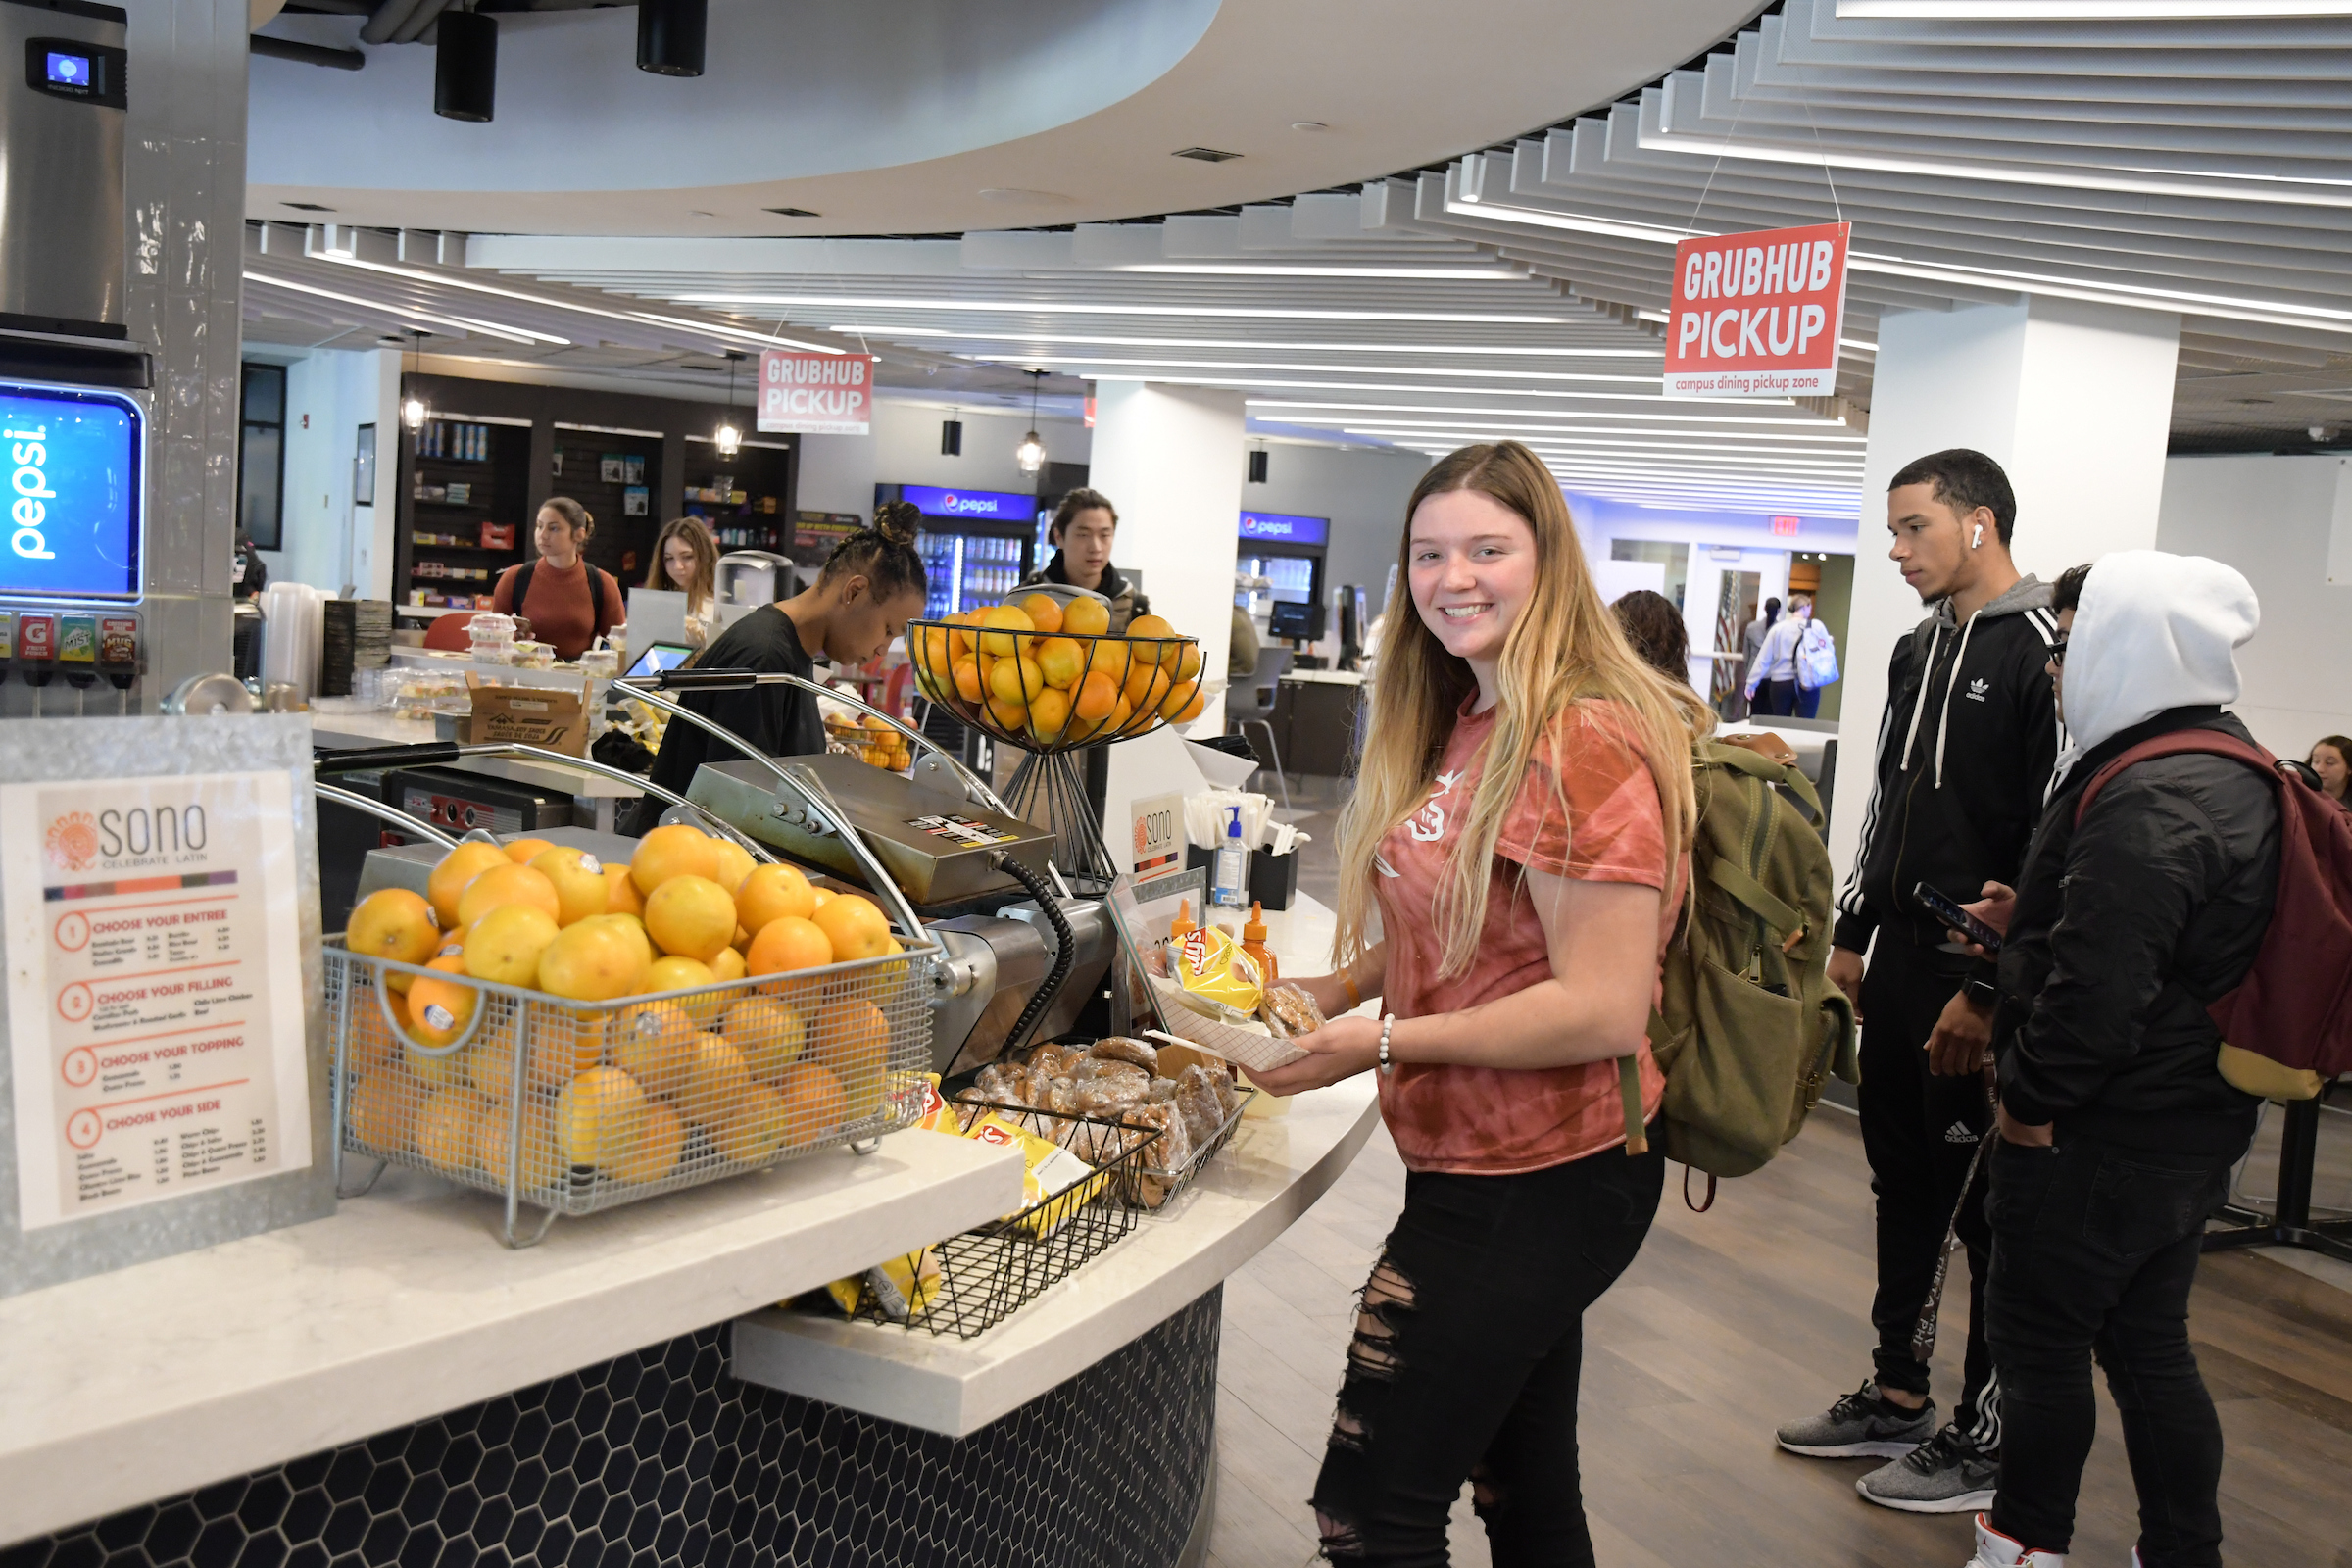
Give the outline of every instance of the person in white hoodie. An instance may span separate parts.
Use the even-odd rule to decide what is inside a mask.
[[[2282,839],[2275,781],[2239,760],[2187,751],[2134,760],[2101,783],[2086,812],[2081,807],[2091,781],[2137,744],[2197,728],[2252,743],[2242,724],[2223,708],[2240,693],[2233,653],[2257,628],[2260,608],[2244,577],[2217,561],[2129,550],[2063,574],[2052,597],[2059,636],[2048,665],[2070,739],[2014,891],[1991,882],[1974,911],[2003,933],[1992,1025],[2000,1097],[1986,1208],[1993,1248],[1985,1298],[1987,1336],[2004,1395],[2003,1464],[1996,1497],[1977,1519],[1975,1568],[2062,1568],[2096,1418],[2089,1374],[2095,1353],[2119,1408],[2139,1504],[2138,1568],[2219,1568],[2222,1432],[2187,1338],[2186,1314],[2204,1231],[2252,1137],[2258,1101],[2222,1076],[2219,1030],[2205,1008],[2246,977],[2271,922]]]

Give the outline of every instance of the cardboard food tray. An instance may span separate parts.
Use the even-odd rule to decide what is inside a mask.
[[[1243,1068],[1269,1071],[1298,1060],[1307,1054],[1288,1042],[1229,1025],[1197,1012],[1184,998],[1180,985],[1162,976],[1150,975],[1150,982],[1160,1003],[1159,1011],[1169,1033]]]

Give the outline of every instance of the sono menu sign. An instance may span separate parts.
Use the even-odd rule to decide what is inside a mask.
[[[761,353],[757,427],[761,432],[869,435],[875,356],[799,352],[770,349]]]
[[[1686,239],[1678,243],[1666,345],[1663,391],[1672,398],[1781,398],[1834,393],[1842,317],[1850,223],[1832,224]]]

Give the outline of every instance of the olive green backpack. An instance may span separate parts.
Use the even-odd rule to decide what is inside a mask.
[[[1667,1082],[1662,1107],[1665,1154],[1710,1177],[1734,1177],[1756,1171],[1800,1131],[1832,1072],[1850,1083],[1859,1080],[1851,1003],[1827,977],[1833,922],[1832,879],[1818,796],[1777,736],[1743,736],[1698,744],[1694,771],[1699,816],[1691,851],[1690,889],[1680,927],[1663,959],[1663,1003],[1651,1017],[1647,1039]],[[1627,1058],[1629,1134],[1639,1132],[1640,1101]]]

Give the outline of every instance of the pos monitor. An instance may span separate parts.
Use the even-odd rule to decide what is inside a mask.
[[[1269,633],[1275,638],[1294,641],[1317,641],[1325,634],[1326,616],[1323,604],[1279,600],[1271,606],[1269,616]]]

